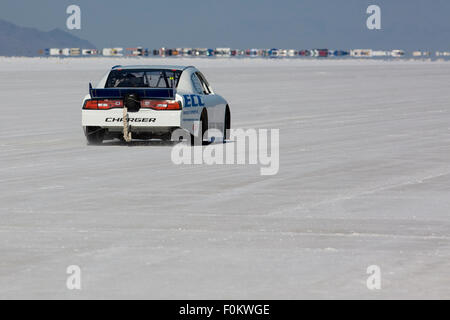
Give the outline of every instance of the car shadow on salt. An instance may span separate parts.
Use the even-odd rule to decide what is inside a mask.
[[[130,142],[120,141],[116,140],[114,141],[110,141],[104,142],[99,146],[123,146],[127,147],[152,146],[159,146],[172,147],[180,142],[167,141],[155,140],[134,140]]]
[[[137,147],[143,146],[141,147],[156,146],[172,147],[174,146],[181,143],[186,143],[184,142],[173,141],[151,140],[134,140],[128,143],[124,141],[114,140],[115,141],[110,141],[104,142],[100,145],[97,146],[101,146],[108,147],[115,146]],[[210,143],[213,145],[219,144],[223,144],[222,143],[221,141]],[[233,141],[226,141],[225,144],[233,143]]]

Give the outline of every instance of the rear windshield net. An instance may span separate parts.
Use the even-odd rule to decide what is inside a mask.
[[[176,88],[177,86],[182,72],[177,70],[139,70],[114,70],[110,72],[105,88]]]

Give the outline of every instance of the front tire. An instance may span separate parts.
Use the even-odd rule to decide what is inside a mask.
[[[231,120],[231,113],[229,108],[227,105],[226,109],[224,123],[223,139],[223,143],[227,143],[225,142],[230,139]]]

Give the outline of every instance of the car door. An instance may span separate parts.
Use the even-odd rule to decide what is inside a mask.
[[[197,71],[195,74],[200,82],[201,86],[202,93],[202,97],[207,108],[208,113],[209,127],[211,128],[222,129],[225,115],[225,103],[222,97],[215,94],[212,89],[205,77],[201,72]]]

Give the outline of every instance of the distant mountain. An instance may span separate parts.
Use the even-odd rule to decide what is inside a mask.
[[[69,33],[59,29],[55,29],[48,32],[41,31],[33,28],[21,27],[6,21],[0,19],[0,56],[35,56],[39,55],[39,50],[42,50],[46,48],[74,48],[95,49],[96,47],[88,41],[81,39]]]

